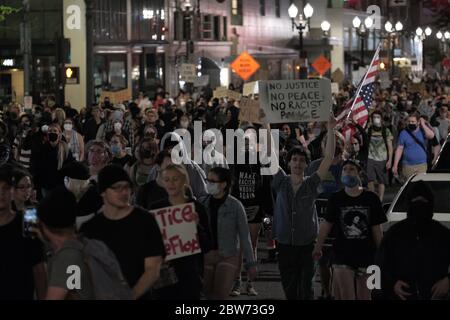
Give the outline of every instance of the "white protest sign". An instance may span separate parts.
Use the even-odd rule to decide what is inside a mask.
[[[194,80],[194,87],[203,87],[208,85],[209,83],[209,75],[203,75],[199,77],[196,77]]]
[[[166,261],[172,260],[183,257],[199,253],[201,252],[197,231],[194,213],[195,211],[194,203],[189,203],[181,205],[163,208],[151,211],[155,218],[160,228],[162,235],[166,251]]]
[[[181,64],[180,72],[181,80],[187,82],[193,83],[197,77],[196,68],[197,67],[193,64],[187,64],[183,63],[185,64]]]
[[[240,93],[230,90],[229,91],[227,87],[219,87],[214,90],[213,93],[213,97],[216,98],[227,98],[236,100],[240,100],[242,96]]]
[[[250,99],[246,97],[242,97],[239,104],[240,111],[239,112],[239,120],[242,121],[247,121],[253,123],[260,123],[259,116],[260,109],[259,105],[259,101]]]
[[[254,82],[249,82],[244,84],[243,87],[243,96],[248,96],[254,94],[259,94],[258,81],[252,81]]]
[[[331,92],[337,94],[339,93],[339,84],[336,82],[332,82],[331,85]]]
[[[332,104],[331,95],[331,80],[324,78],[319,79],[295,80],[260,81],[260,87],[259,85],[261,106],[264,111],[267,123],[303,122],[314,121],[328,121]]]
[[[380,71],[379,75],[380,87],[382,89],[386,89],[390,87],[391,83],[391,81],[389,77],[389,73],[386,71]]]
[[[28,110],[32,109],[32,96],[24,96],[24,109]]]

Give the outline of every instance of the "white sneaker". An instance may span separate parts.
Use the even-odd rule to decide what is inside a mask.
[[[247,283],[247,295],[250,296],[257,296],[258,294],[258,293],[254,288],[252,283]]]

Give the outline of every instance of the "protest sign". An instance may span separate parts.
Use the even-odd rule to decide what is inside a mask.
[[[194,87],[203,87],[208,85],[209,83],[209,75],[203,75],[199,77],[196,77],[194,80]]]
[[[181,63],[180,72],[181,80],[186,82],[193,83],[197,77],[196,68],[197,67],[193,64],[187,64],[183,63],[182,65]]]
[[[409,86],[408,91],[412,92],[413,93],[422,93],[423,89],[424,91],[426,87],[424,83],[411,83]]]
[[[32,109],[32,96],[24,96],[24,109]]]
[[[239,104],[240,109],[239,116],[239,120],[242,121],[247,121],[253,123],[260,123],[259,116],[260,109],[259,105],[259,101],[251,99],[246,97],[242,97]]]
[[[166,251],[166,261],[172,260],[187,256],[196,254],[201,252],[194,213],[195,209],[193,202],[181,205],[163,208],[151,211],[155,218],[160,228],[162,235]]]
[[[335,82],[332,82],[331,85],[331,92],[335,94],[338,94],[339,92],[339,84]]]
[[[244,84],[243,87],[243,96],[248,96],[256,94],[259,94],[258,86],[258,82],[256,81],[252,81],[254,82],[249,82]]]
[[[227,89],[227,87],[219,87],[214,90],[213,93],[213,97],[216,98],[227,98],[236,100],[240,100],[242,95],[240,93],[230,90]]]
[[[294,80],[260,81],[259,89],[260,93],[261,107],[265,113],[266,121],[270,123],[301,122],[316,121],[328,121],[332,104],[331,97],[331,80],[324,78],[321,79]]]

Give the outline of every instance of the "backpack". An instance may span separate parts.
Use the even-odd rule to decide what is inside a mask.
[[[101,241],[79,237],[79,247],[75,248],[82,252],[86,264],[89,270],[91,280],[96,300],[134,300],[132,291],[124,278],[119,264],[113,252]]]

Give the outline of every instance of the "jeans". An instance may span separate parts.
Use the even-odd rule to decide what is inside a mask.
[[[312,300],[313,298],[312,282],[315,271],[312,255],[314,244],[302,246],[285,245],[280,243],[278,245],[278,255],[279,267],[283,289],[287,300]]]

